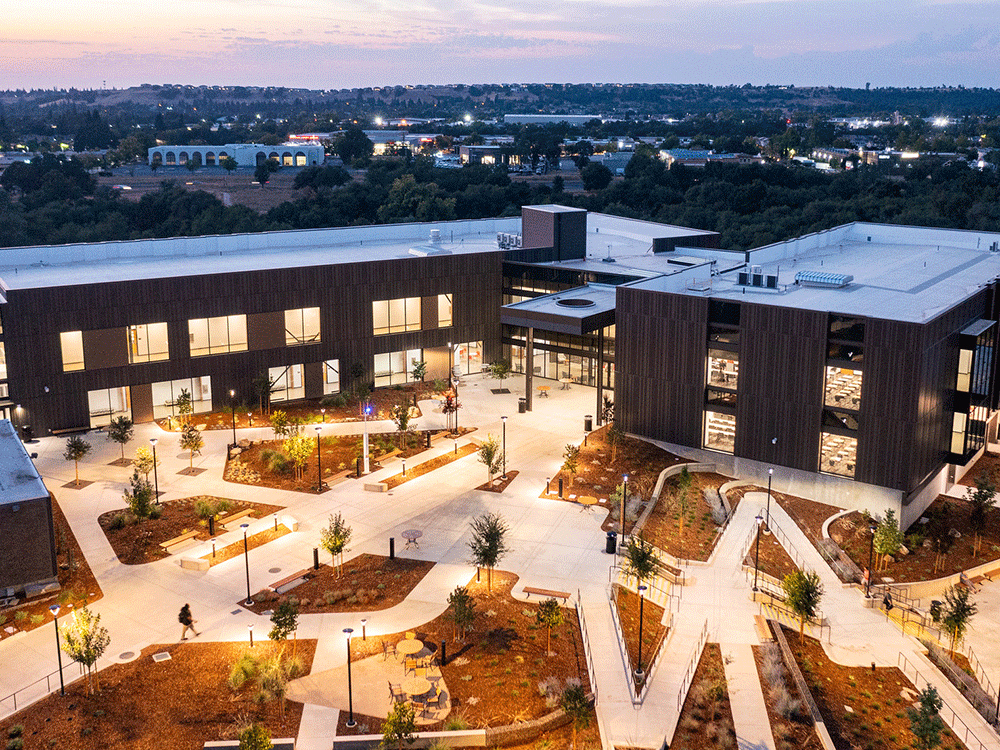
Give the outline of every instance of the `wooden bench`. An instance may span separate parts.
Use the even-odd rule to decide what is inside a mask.
[[[218,521],[219,525],[224,527],[234,522],[251,516],[255,509],[249,508],[230,515]]]
[[[761,642],[770,642],[774,640],[773,636],[764,617],[758,614],[754,616],[755,629],[757,633],[758,637]]]
[[[73,428],[68,428],[52,430],[51,434],[54,436],[58,436],[80,434],[90,431],[92,427],[75,427]]]
[[[561,591],[544,589],[535,587],[525,586],[522,591],[529,597],[534,594],[535,595],[551,598],[561,598],[565,602],[571,595],[570,593]]]
[[[159,546],[166,550],[175,545],[195,538],[199,532],[197,530],[191,531],[160,543]]]
[[[307,568],[294,573],[268,585],[268,589],[275,592],[282,587],[299,579],[307,579],[312,571],[312,568]]]

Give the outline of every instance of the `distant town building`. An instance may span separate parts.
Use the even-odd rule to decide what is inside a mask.
[[[148,149],[148,164],[160,166],[185,166],[189,160],[193,159],[205,166],[218,166],[224,158],[234,158],[240,167],[254,167],[259,163],[273,158],[283,166],[313,166],[322,164],[325,159],[325,152],[322,145],[297,143],[278,146],[271,146],[256,144],[229,144],[222,146],[193,146],[171,145],[158,146]]]
[[[727,153],[717,153],[705,150],[669,149],[659,151],[660,158],[664,160],[668,167],[676,163],[691,167],[704,167],[710,162],[717,162],[741,164],[765,163],[764,157],[745,154]]]
[[[514,124],[553,124],[566,123],[572,125],[583,125],[592,120],[596,120],[605,121],[602,116],[595,114],[574,115],[564,114],[528,114],[514,115],[508,114],[503,117],[505,123]]]

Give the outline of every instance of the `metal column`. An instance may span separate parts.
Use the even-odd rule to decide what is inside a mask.
[[[532,411],[533,381],[533,335],[534,329],[530,326],[527,330],[527,336],[525,356],[526,361],[525,366],[525,387],[526,409],[528,412]]]
[[[596,423],[599,428],[603,423],[602,415],[603,409],[603,397],[604,357],[604,339],[603,326],[598,331],[597,377],[597,390]]]

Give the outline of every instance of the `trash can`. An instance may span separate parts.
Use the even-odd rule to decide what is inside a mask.
[[[584,428],[585,432],[589,432],[593,430],[593,419],[592,415],[585,415],[584,420]]]
[[[518,413],[526,413],[527,407],[527,398],[518,398]]]
[[[614,531],[608,531],[606,534],[606,548],[605,550],[607,554],[615,554],[617,546],[617,533]]]
[[[22,442],[29,443],[33,440],[33,429],[30,424],[26,424],[21,427],[22,433]]]

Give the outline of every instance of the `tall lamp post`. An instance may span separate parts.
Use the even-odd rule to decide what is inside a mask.
[[[621,536],[622,544],[624,544],[625,530],[625,515],[628,480],[628,476],[626,473],[623,477],[623,488],[621,504]]]
[[[759,553],[760,535],[761,527],[763,520],[762,516],[759,512],[755,518],[757,532],[755,558],[753,591],[756,593],[758,589]]]
[[[235,399],[235,390],[230,389],[230,393],[232,417],[232,424],[233,446],[235,446],[237,442],[236,435],[236,422]]]
[[[502,479],[507,480],[506,467],[506,425],[507,419],[506,415],[501,417],[502,423],[502,450],[503,470]]]
[[[765,527],[768,533],[770,533],[770,523],[769,508],[771,500],[771,488],[773,472],[773,468],[768,468],[768,479],[767,502],[766,518]]]
[[[60,695],[65,697],[65,692],[61,658],[61,650],[58,626],[58,615],[61,607],[57,604],[52,604],[49,609],[53,613],[55,630],[60,684]]]
[[[353,715],[352,681],[351,670],[351,648],[350,641],[353,628],[343,628],[343,632],[347,635],[347,664],[348,686],[349,708],[349,718],[346,727],[353,728],[356,724]]]
[[[251,596],[250,585],[249,565],[248,554],[248,547],[247,530],[250,524],[244,523],[239,526],[243,530],[244,538],[245,562],[247,598],[244,606],[253,606],[253,601]]]
[[[156,447],[159,439],[154,437],[149,440],[152,447],[153,455],[154,486],[154,492],[155,502],[159,505],[158,494],[158,474],[157,470]],[[146,481],[148,482],[148,477]]]
[[[321,493],[323,488],[323,479],[321,463],[321,435],[320,435],[322,427],[317,424],[314,428],[316,432],[317,444],[317,494]]]
[[[372,409],[370,402],[366,402],[363,407],[364,428],[363,441],[363,458],[364,472],[367,476],[370,470],[369,459],[368,418]]]
[[[640,598],[640,611],[639,634],[638,652],[637,667],[635,671],[635,676],[638,681],[644,679],[644,671],[642,665],[642,651],[643,629],[644,597],[644,593],[647,588],[645,585],[638,585],[638,591]]]
[[[877,528],[875,524],[871,523],[869,526],[870,536],[870,546],[869,563],[867,571],[865,594],[866,599],[870,597],[870,590],[872,575],[874,540]]]

